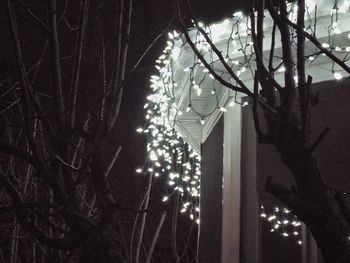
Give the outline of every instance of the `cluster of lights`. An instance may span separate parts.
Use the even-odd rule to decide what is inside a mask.
[[[172,79],[172,62],[178,55],[179,50],[174,46],[175,41],[179,36],[174,30],[169,36],[166,47],[156,62],[156,67],[158,74],[151,77],[151,84],[152,94],[147,97],[147,101],[144,107],[146,114],[146,123],[144,127],[137,128],[136,131],[145,135],[147,140],[147,145],[148,159],[144,167],[135,169],[137,173],[158,177],[163,176],[167,177],[167,183],[162,202],[168,202],[175,193],[179,194],[181,202],[180,213],[186,214],[193,220],[199,223],[200,169],[200,157],[196,151],[184,141],[180,134],[175,129],[175,118],[183,113],[177,109],[175,101],[174,90],[177,86],[176,82]]]
[[[242,12],[236,12],[230,20],[226,19],[219,23],[208,26],[201,25],[214,44],[220,43],[224,40],[227,42],[225,47],[220,50],[221,54],[225,57],[225,61],[240,79],[253,79],[254,66],[256,62],[251,31],[251,20],[249,16],[245,16]],[[322,35],[321,43],[322,47],[334,54],[337,58],[345,63],[349,60],[350,46],[350,34],[345,35],[341,29],[339,24],[340,18],[349,18],[350,0],[337,0],[332,3],[324,1],[319,4],[331,7],[331,11],[326,14],[317,7],[317,1],[313,0],[306,1],[305,32],[306,32],[318,38],[320,33],[316,30],[318,23],[318,18],[321,18],[322,28],[327,28],[327,35]],[[193,41],[203,56],[207,59],[209,64],[214,68],[221,63],[201,34],[194,29],[190,32],[197,32],[191,34]],[[326,70],[330,72],[336,80],[342,79],[345,71],[334,63],[331,63],[330,69],[320,65],[320,70]],[[316,48],[312,51],[308,50],[309,53],[305,54],[305,58],[306,64],[309,60],[309,65],[314,65],[319,58],[326,55]],[[296,22],[298,6],[296,1],[287,4],[288,8],[288,16],[291,22]],[[274,59],[275,74],[285,72],[280,55],[276,55]],[[195,57],[193,65],[186,68],[190,73],[193,71],[199,72],[197,66],[203,66]],[[268,27],[273,22],[267,13],[265,17],[266,22],[266,35],[270,34]],[[296,48],[296,30],[291,29],[292,39],[292,46]],[[329,15],[329,22],[324,18]],[[224,79],[226,74],[220,74]],[[297,82],[297,75],[294,80]],[[232,79],[225,79],[231,82]],[[202,70],[206,72],[206,68]],[[294,72],[297,72],[295,67]]]
[[[295,239],[298,244],[302,246],[301,233],[301,223],[295,215],[291,211],[286,208],[274,207],[272,211],[268,211],[262,204],[261,209],[260,217],[264,220],[269,223],[270,227],[270,231],[276,233],[280,234],[284,238],[291,238]]]
[[[136,170],[137,173],[166,177],[168,181],[162,201],[167,203],[176,191],[181,197],[180,213],[186,214],[193,220],[199,223],[200,157],[198,153],[185,142],[175,127],[176,120],[181,116],[187,114],[203,125],[208,117],[218,110],[225,113],[228,107],[232,107],[240,102],[236,100],[236,94],[223,104],[218,98],[218,82],[197,56],[193,54],[193,60],[185,66],[176,62],[183,49],[187,49],[178,33],[174,31],[169,33],[166,47],[156,62],[157,75],[151,77],[151,84],[152,94],[147,97],[147,102],[144,106],[146,113],[146,123],[144,127],[138,128],[137,132],[146,135],[148,159],[144,166]],[[235,12],[231,18],[209,26],[200,23],[196,24],[206,32],[214,44],[225,42],[224,48],[220,51],[227,63],[240,79],[253,79],[254,66],[256,61],[251,33],[251,20],[241,12]],[[339,26],[338,18],[349,10],[350,0],[336,0],[329,13],[328,35],[327,41],[322,41],[322,47],[331,52],[345,62],[350,53],[350,48]],[[205,38],[198,29],[194,28],[189,33],[193,43],[214,71],[222,66],[221,62]],[[184,108],[178,108],[175,92],[178,88],[174,72],[183,72],[188,80],[184,85],[188,85],[188,94],[186,98],[188,102]],[[316,1],[310,0],[306,2],[306,21],[305,31],[317,37],[315,30],[317,22],[317,14]],[[208,83],[213,83],[209,93],[216,99],[216,106],[208,112],[202,112],[195,107],[194,98],[202,96],[208,88]],[[300,227],[300,221],[288,221],[278,219],[278,214],[288,215],[287,210],[283,209],[275,212],[275,218],[266,215],[268,221],[274,223],[272,230],[280,231],[290,225],[296,229]],[[325,54],[315,49],[314,53],[306,54],[305,59],[310,65]],[[337,81],[343,78],[343,70],[333,63],[332,68],[328,70]],[[295,22],[297,15],[297,2],[288,3],[289,19]],[[278,74],[285,71],[281,58],[276,55],[274,59],[275,72],[272,74]],[[220,76],[228,82],[237,85],[236,81],[228,74],[218,72]],[[293,236],[300,231],[291,232],[281,232],[284,237]],[[337,36],[342,39],[341,46],[335,46]],[[291,29],[292,36],[296,35],[296,31]],[[249,102],[245,102],[240,106],[246,106]],[[293,222],[299,224],[294,226]],[[298,78],[295,76],[296,83]]]

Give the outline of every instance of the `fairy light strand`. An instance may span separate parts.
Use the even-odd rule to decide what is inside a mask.
[[[183,116],[191,116],[202,125],[205,125],[207,119],[217,111],[226,112],[228,108],[241,103],[237,99],[237,92],[230,96],[225,105],[220,105],[220,85],[196,56],[183,42],[183,38],[174,30],[168,33],[167,43],[162,53],[156,61],[157,74],[150,77],[152,93],[147,98],[144,108],[146,112],[146,122],[144,126],[137,128],[137,132],[146,136],[148,158],[143,166],[136,169],[136,173],[167,177],[167,182],[162,200],[167,203],[177,191],[181,197],[180,213],[188,215],[191,219],[199,223],[200,169],[200,155],[191,146],[186,143],[181,135],[176,129],[176,121]],[[255,57],[251,32],[250,19],[241,12],[235,12],[232,17],[211,25],[198,24],[205,30],[214,44],[221,43],[222,47],[221,51],[226,62],[241,80],[253,79],[253,75],[255,64]],[[349,32],[342,32],[339,22],[342,18],[350,18],[349,10],[350,1],[344,0],[336,0],[333,5],[326,4],[332,8],[327,14],[329,18],[328,23],[326,16],[318,6],[316,0],[306,1],[305,31],[311,34],[317,38],[320,30],[318,29],[319,19],[327,28],[327,36],[320,39],[322,45],[344,62],[347,62],[350,51],[350,39],[343,34],[350,36]],[[189,31],[195,45],[214,70],[218,71],[220,76],[232,84],[238,84],[224,71],[220,71],[221,63],[199,30],[194,28]],[[188,85],[185,107],[178,109],[176,91],[180,88],[174,73],[180,70],[188,80],[184,85]],[[209,91],[209,95],[213,96],[214,106],[203,111],[196,107],[195,99],[201,97],[209,89],[206,85],[210,80],[213,84]],[[321,64],[320,69],[330,72],[329,79],[341,80],[345,75],[344,70],[332,62],[331,68],[326,68]],[[321,51],[315,48],[312,52],[308,51],[305,55],[306,67],[313,66],[323,58]],[[272,76],[276,76],[284,71],[283,58],[273,53]],[[175,63],[183,52],[191,53],[192,61],[186,65]],[[288,2],[288,16],[291,21],[296,20],[297,4]],[[265,35],[271,34],[272,26],[266,25]],[[296,36],[295,30],[291,29],[291,35]],[[293,37],[292,46],[297,45]],[[265,21],[270,21],[267,13]],[[247,106],[246,102],[239,106]]]

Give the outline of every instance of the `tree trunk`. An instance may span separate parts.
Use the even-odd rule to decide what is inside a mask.
[[[302,201],[299,206],[295,208],[296,215],[308,226],[318,245],[326,263],[341,263],[350,262],[350,252],[349,227],[347,224],[346,219],[333,195],[330,192],[323,181],[319,172],[317,163],[315,159],[311,157],[306,157],[292,160],[286,159],[283,161],[290,169],[296,179],[300,197]]]
[[[330,191],[319,170],[317,161],[313,156],[312,151],[314,147],[306,147],[302,139],[302,132],[297,124],[293,119],[293,115],[287,116],[282,114],[280,117],[278,133],[274,134],[269,142],[276,147],[282,158],[282,162],[288,167],[292,174],[296,184],[295,187],[290,188],[275,182],[270,178],[267,182],[267,190],[281,201],[290,207],[297,216],[308,226],[320,249],[326,263],[341,263],[350,262],[350,224],[349,211],[340,205],[339,201],[334,194]]]

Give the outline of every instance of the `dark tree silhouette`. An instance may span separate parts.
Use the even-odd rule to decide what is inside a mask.
[[[1,81],[1,101],[0,118],[1,126],[0,143],[1,165],[0,171],[1,201],[0,215],[5,219],[1,229],[11,237],[9,244],[4,242],[0,262],[20,262],[25,257],[27,262],[115,262],[122,262],[120,258],[126,258],[125,242],[118,233],[116,217],[120,211],[128,210],[115,200],[109,186],[109,176],[121,150],[112,138],[115,131],[126,81],[131,74],[126,71],[127,63],[133,1],[118,1],[113,4],[87,0],[75,2],[50,0],[45,3],[30,3],[20,1],[3,1],[2,6],[6,10],[8,35],[14,62],[7,77]],[[19,235],[30,235],[28,241],[19,240]],[[7,231],[3,229],[4,223],[10,226]]]

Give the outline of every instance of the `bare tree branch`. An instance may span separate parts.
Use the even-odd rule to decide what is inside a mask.
[[[31,9],[21,0],[18,0],[18,1],[24,10],[25,10],[29,17],[31,17],[36,23],[41,28],[47,33],[50,33],[50,30],[44,22],[39,17],[35,15]]]

